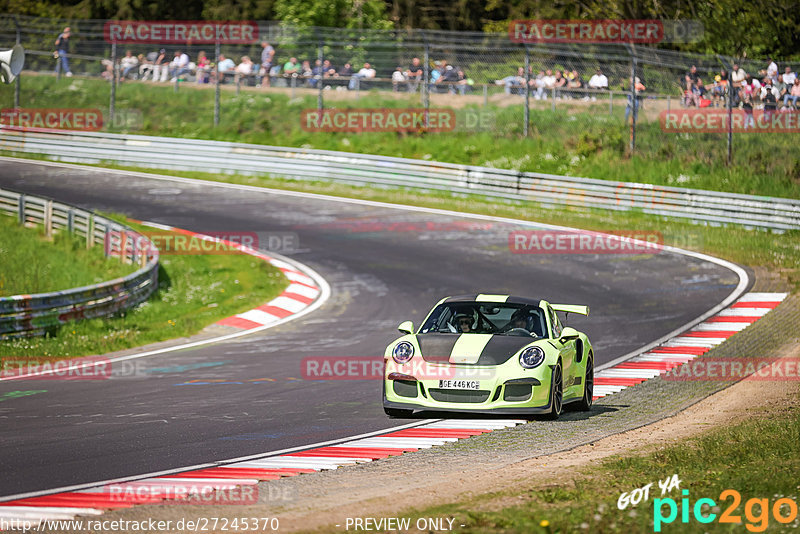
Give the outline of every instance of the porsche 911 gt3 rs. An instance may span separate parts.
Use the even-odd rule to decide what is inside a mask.
[[[557,419],[566,404],[585,411],[592,408],[594,372],[593,348],[587,336],[571,327],[563,326],[557,312],[588,315],[588,306],[555,304],[542,300],[504,295],[479,294],[444,298],[439,301],[416,332],[412,321],[405,321],[398,327],[403,336],[386,347],[383,395],[384,409],[387,415],[399,417],[411,415],[414,410],[456,411],[527,416],[541,414]]]

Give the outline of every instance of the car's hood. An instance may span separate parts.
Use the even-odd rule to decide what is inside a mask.
[[[532,337],[485,334],[449,334],[432,333],[416,335],[416,339],[424,360],[433,363],[444,363],[486,365],[500,365],[516,354],[519,350],[535,341]]]

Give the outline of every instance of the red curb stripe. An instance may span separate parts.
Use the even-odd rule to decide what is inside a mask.
[[[706,322],[714,323],[721,322],[738,322],[742,323],[746,322],[751,323],[758,321],[761,317],[757,316],[716,316],[706,320]]]
[[[311,304],[315,299],[308,297],[296,293],[290,292],[285,292],[280,295],[283,297],[287,297],[296,300],[305,304]]]
[[[655,353],[680,353],[687,354],[700,355],[704,354],[710,350],[709,348],[705,347],[685,346],[687,347],[659,347],[651,350],[650,352]]]
[[[768,308],[773,309],[777,307],[782,301],[753,301],[749,302],[745,301],[740,301],[733,304],[730,308]]]
[[[291,476],[296,476],[302,473],[311,473],[316,472],[312,469],[268,468],[235,468],[217,467],[185,472],[169,475],[169,478],[212,478],[229,479],[256,478],[260,480],[268,480]]]
[[[615,369],[643,369],[664,370],[668,370],[683,364],[681,362],[667,361],[638,361],[634,362],[624,362],[612,368]]]
[[[301,285],[319,291],[320,289],[318,286],[309,284],[306,283],[301,281],[291,280],[290,283],[293,284]]]
[[[65,492],[52,495],[22,499],[0,503],[0,506],[73,507],[116,508],[128,508],[136,504],[152,504],[162,502],[165,498],[151,495],[142,496],[135,492],[114,494],[104,493],[87,493]]]
[[[337,452],[325,453],[316,453],[312,451],[304,451],[302,452],[293,453],[289,456],[295,457],[299,457],[312,459],[315,458],[359,458],[372,460],[383,459],[393,456],[396,456],[400,454],[390,455],[391,454],[367,453],[363,452],[357,453],[349,453],[345,452],[341,453]]]
[[[686,337],[711,338],[728,338],[732,336],[738,332],[736,331],[721,331],[692,331],[681,334],[681,336]]]
[[[232,316],[221,320],[216,323],[217,324],[225,326],[230,326],[247,330],[263,326],[262,324],[246,319],[236,316]]]
[[[256,308],[256,309],[276,316],[282,319],[293,314],[293,312],[275,306],[269,305],[263,305]]]

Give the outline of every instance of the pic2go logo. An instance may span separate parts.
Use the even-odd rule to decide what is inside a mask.
[[[681,491],[683,496],[679,505],[673,498],[655,498],[653,502],[653,522],[654,532],[661,532],[663,524],[672,524],[677,518],[680,512],[681,524],[688,524],[691,519],[690,514],[698,523],[705,524],[714,522],[734,524],[742,524],[742,518],[737,512],[738,508],[742,501],[741,495],[738,491],[730,489],[722,491],[719,496],[719,502],[732,501],[719,516],[710,510],[719,505],[713,499],[707,498],[698,499],[692,506],[688,497],[689,491],[685,489]],[[746,529],[751,532],[763,532],[768,528],[770,515],[779,523],[786,524],[793,522],[798,516],[798,504],[790,498],[783,497],[776,500],[772,503],[766,498],[750,498],[744,505],[744,514],[747,521],[745,525]]]

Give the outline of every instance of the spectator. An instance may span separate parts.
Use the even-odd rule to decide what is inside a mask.
[[[442,86],[447,86],[446,89],[449,94],[456,94],[456,89],[455,85],[458,81],[458,76],[457,72],[452,65],[447,65],[443,59],[444,70],[436,81],[436,83]],[[524,76],[523,78],[523,87],[524,85]]]
[[[240,64],[235,67],[234,72],[234,81],[238,86],[244,77],[247,86],[247,80],[248,80],[250,76],[254,74],[255,65],[249,56],[242,56]]]
[[[171,76],[171,82],[175,82],[179,78],[191,71],[189,66],[190,60],[188,55],[179,50],[176,50],[172,61],[170,64],[169,72]]]
[[[225,80],[235,75],[235,63],[223,54],[219,54],[219,61],[214,72],[214,80],[218,83],[225,83]]]
[[[713,107],[719,107],[726,93],[729,80],[728,79],[728,75],[727,70],[723,69],[715,76],[713,86],[711,89],[712,103]]]
[[[392,75],[392,84],[394,92],[399,92],[400,88],[400,85],[406,81],[406,77],[403,71],[402,66],[397,66],[395,70]]]
[[[779,102],[784,99],[784,95],[788,93],[792,89],[784,83],[783,79],[783,75],[779,74],[777,78],[777,83],[774,84],[774,89],[777,94],[777,101]]]
[[[800,78],[795,78],[795,79],[790,92],[785,95],[783,103],[784,107],[787,107],[790,99],[792,102],[792,107],[796,109],[798,99],[800,98]]]
[[[467,91],[474,82],[470,79],[469,79],[464,71],[460,66],[456,70],[456,76],[455,87],[458,91],[460,95],[465,95]]]
[[[439,79],[443,73],[442,65],[442,61],[438,60],[433,62],[435,68],[431,70],[429,78],[430,84],[430,92],[438,92],[436,85]]]
[[[270,74],[272,69],[275,50],[267,41],[262,41],[261,44],[262,48],[261,59],[258,74],[261,78],[258,83],[263,87],[269,87],[271,82]]]
[[[343,65],[343,67],[338,71],[338,75],[342,77],[348,77],[353,76],[354,72],[352,68],[351,63],[348,62]]]
[[[310,85],[311,80],[312,76],[312,69],[308,60],[304,60],[301,67],[300,71],[300,75],[305,81],[305,85]]]
[[[135,56],[133,54],[131,50],[127,50],[125,55],[120,61],[120,66],[122,70],[122,73],[120,78],[120,82],[124,81],[124,80],[130,72],[138,67],[139,63],[139,59]]]
[[[601,69],[597,68],[595,73],[590,79],[588,83],[588,88],[596,90],[608,90],[609,86],[607,77],[603,74]],[[596,100],[596,96],[592,96],[592,101]]]
[[[323,75],[324,78],[330,78],[337,77],[338,74],[335,68],[330,61],[331,60],[324,60],[322,65]]]
[[[777,81],[778,69],[777,64],[773,61],[771,57],[767,57],[769,62],[766,73],[766,76],[770,78],[770,80],[773,84]]]
[[[56,71],[57,75],[62,69],[65,73],[65,76],[70,77],[72,76],[68,61],[69,47],[69,41],[71,33],[70,27],[65,27],[62,33],[60,33],[55,41],[57,62],[56,67]]]
[[[148,53],[144,64],[140,66],[141,81],[145,81],[149,75],[152,77],[152,81],[166,81],[168,73],[168,67],[166,51],[165,49],[158,50],[160,51]]]
[[[535,77],[532,76],[529,81],[529,85],[531,89],[535,89],[534,98],[537,100],[547,97],[544,92],[545,88],[544,81],[545,73],[541,69]]]
[[[629,92],[628,94],[628,101],[626,106],[625,115],[625,122],[627,123],[629,116],[633,110],[633,105],[635,105],[635,112],[633,113],[638,113],[638,109],[640,108],[642,99],[642,94],[646,89],[645,85],[641,81],[639,77],[635,77],[634,82],[634,93],[635,97],[633,103]]]
[[[745,114],[744,129],[748,129],[748,127],[755,127],[755,122],[753,116],[753,112],[752,93],[751,86],[747,85],[742,87],[739,91],[739,97],[742,103],[742,107]]]
[[[351,91],[361,87],[360,86],[362,80],[367,80],[374,79],[376,75],[376,71],[372,68],[370,64],[365,62],[363,66],[357,73],[352,76],[348,87]]]
[[[776,112],[779,95],[776,87],[771,82],[771,78],[766,78],[765,84],[761,87],[760,94],[760,98],[764,105],[764,113],[766,121],[770,122],[774,113]]]
[[[684,105],[688,107],[689,106],[693,105],[700,108],[699,94],[696,90],[696,85],[688,72],[684,77]]]
[[[283,68],[283,72],[284,76],[295,77],[300,74],[300,70],[301,66],[298,63],[296,57],[291,57],[289,61],[284,64]]]
[[[496,83],[504,85],[505,94],[512,94],[514,90],[524,86],[525,82],[525,76],[523,67],[518,67],[516,75],[504,77],[502,80],[498,80]]]
[[[792,71],[790,67],[787,66],[783,75],[783,82],[789,87],[793,86],[796,78],[797,78],[796,73]]]
[[[699,74],[695,65],[692,65],[687,75],[692,81],[695,85],[699,77]]]
[[[323,76],[323,62],[318,58],[315,62],[314,67],[311,68],[311,77],[307,82],[310,87],[316,88]]]
[[[408,92],[416,92],[422,80],[424,74],[424,70],[418,57],[413,57],[411,63],[404,73],[405,77],[408,81]]]
[[[204,51],[199,51],[196,66],[196,80],[198,84],[210,83],[209,82],[211,66],[211,63]]]
[[[101,65],[103,65],[104,69],[101,73],[101,77],[105,80],[112,81],[114,77],[114,63],[109,59],[101,59]]]
[[[571,91],[569,92],[573,98],[579,98],[585,92],[581,90],[585,87],[582,80],[576,69],[573,69],[569,74],[567,86]]]
[[[555,88],[554,97],[558,99],[562,99],[563,88],[566,87],[567,81],[565,77],[563,77],[561,70],[556,70],[555,79],[553,86]]]

